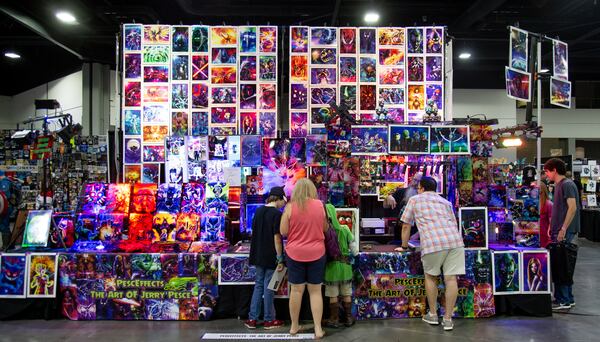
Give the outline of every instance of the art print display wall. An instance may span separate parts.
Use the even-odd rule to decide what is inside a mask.
[[[426,115],[440,115],[443,120],[444,106],[444,27],[420,27],[402,28],[398,27],[366,28],[344,27],[340,28],[295,26],[290,28],[290,137],[300,137],[312,133],[321,133],[325,123],[331,118],[330,104],[344,103],[363,124],[383,122],[421,122]],[[380,112],[380,104],[387,108],[387,113]]]
[[[122,100],[124,139],[124,174],[126,179],[135,181],[147,173],[149,178],[158,178],[159,165],[165,161],[165,136],[235,135],[261,135],[265,137],[277,137],[277,26],[246,26],[242,27],[226,26],[181,26],[126,24],[123,28],[123,85]]]

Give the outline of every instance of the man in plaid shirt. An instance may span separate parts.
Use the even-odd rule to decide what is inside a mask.
[[[439,325],[437,314],[437,279],[443,269],[445,289],[445,312],[443,322],[444,330],[453,330],[452,316],[458,293],[457,276],[465,274],[465,258],[463,241],[451,203],[436,193],[437,185],[436,181],[430,177],[423,177],[417,186],[418,194],[409,199],[401,219],[403,223],[402,230],[402,246],[395,250],[400,251],[407,251],[411,227],[415,222],[419,232],[422,251],[421,257],[425,274],[425,285],[429,308],[429,313],[423,316],[424,321],[433,325]]]

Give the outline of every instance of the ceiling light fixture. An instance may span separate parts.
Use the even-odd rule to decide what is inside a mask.
[[[76,23],[76,19],[74,15],[69,12],[63,11],[61,11],[56,13],[56,17],[61,21],[68,24],[72,24]]]
[[[17,53],[12,51],[11,51],[4,53],[4,56],[11,59],[18,59],[22,57]]]
[[[364,21],[367,23],[374,23],[378,21],[380,17],[380,15],[376,12],[367,12],[364,17]]]
[[[548,73],[551,71],[547,68],[543,68],[538,72],[543,73]]]
[[[469,59],[471,57],[471,53],[467,52],[464,52],[460,53],[458,57],[461,59]]]

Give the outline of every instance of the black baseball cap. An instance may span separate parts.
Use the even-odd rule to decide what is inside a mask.
[[[269,193],[269,196],[273,196],[277,197],[281,199],[286,199],[286,194],[285,196],[284,188],[280,186],[272,187]]]

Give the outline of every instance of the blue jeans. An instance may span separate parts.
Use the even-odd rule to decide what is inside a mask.
[[[262,304],[264,304],[264,321],[270,321],[275,320],[275,310],[273,302],[274,295],[274,291],[268,289],[268,285],[275,271],[274,269],[268,269],[260,266],[256,266],[256,276],[254,289],[251,301],[251,305],[249,315],[249,320],[257,320],[260,315]]]
[[[574,298],[572,291],[572,285],[555,285],[555,291],[554,296],[556,301],[560,304],[570,304],[575,303]],[[570,243],[576,235],[577,233],[567,232],[565,236],[565,241]]]

